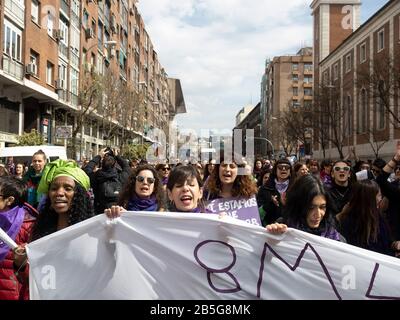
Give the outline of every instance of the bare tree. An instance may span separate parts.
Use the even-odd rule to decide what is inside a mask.
[[[353,133],[352,119],[351,116],[352,112],[351,107],[346,101],[342,101],[341,96],[340,89],[338,86],[322,84],[315,93],[314,101],[313,124],[313,131],[321,145],[327,146],[329,142],[337,149],[340,158],[343,159],[344,155],[343,151],[345,143],[349,143],[350,138]]]
[[[383,136],[375,129],[372,129],[368,130],[369,137],[370,137],[368,141],[375,156],[375,158],[378,158],[380,149],[389,141],[389,138],[387,138]]]
[[[78,145],[77,144],[77,138],[78,134],[82,134],[82,130],[84,126],[88,124],[88,120],[90,117],[90,115],[97,112],[99,93],[100,95],[101,88],[98,75],[94,73],[88,72],[82,72],[81,82],[79,96],[79,104],[78,109],[72,112],[75,119],[72,131],[71,144],[70,144],[73,157],[77,156],[76,155]],[[81,140],[80,146],[82,142]]]
[[[356,85],[359,90],[365,89],[372,94],[371,95],[374,102],[374,108],[383,108],[388,115],[390,120],[397,128],[400,124],[399,112],[396,113],[392,104],[393,99],[399,98],[400,82],[400,56],[391,57],[388,53],[383,53],[376,57],[369,63],[372,63],[372,69],[368,64],[364,67],[357,70],[357,81]],[[373,110],[378,112],[381,110]]]

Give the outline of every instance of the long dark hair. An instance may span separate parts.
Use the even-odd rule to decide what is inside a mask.
[[[90,218],[94,216],[94,209],[89,195],[87,191],[79,184],[75,182],[74,194],[70,209],[68,212],[68,225],[70,226]],[[32,232],[32,240],[35,240],[45,236],[53,233],[57,231],[58,218],[58,214],[51,207],[51,202],[49,197],[47,197],[43,208],[40,212],[37,219]]]
[[[133,169],[133,170],[127,181],[124,185],[120,194],[118,201],[118,205],[123,206],[121,207],[127,208],[129,200],[133,198],[136,194],[135,187],[136,182],[136,178],[141,171],[148,170],[152,172],[155,180],[154,183],[154,189],[152,195],[154,194],[156,197],[158,205],[158,210],[164,207],[165,197],[162,188],[159,176],[157,172],[154,167],[148,164],[142,164]]]
[[[332,201],[328,193],[319,178],[312,175],[307,175],[297,178],[288,190],[286,204],[283,210],[283,215],[288,225],[288,226],[301,229],[309,229],[306,219],[314,198],[319,195],[324,196],[326,203],[326,209],[325,214],[320,224],[319,232],[328,231],[335,228],[334,220],[332,214]]]
[[[351,225],[358,243],[363,246],[368,245],[370,241],[376,242],[378,237],[380,212],[377,205],[376,196],[380,190],[378,185],[375,181],[369,180],[362,180],[353,184],[352,189],[351,196],[348,204],[342,212],[337,217],[340,223],[347,218]]]

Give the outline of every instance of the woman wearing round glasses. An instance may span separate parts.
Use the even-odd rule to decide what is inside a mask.
[[[274,166],[267,185],[262,186],[259,191],[257,198],[259,207],[261,207],[260,213],[261,212],[263,216],[261,216],[263,225],[265,226],[274,222],[282,216],[282,207],[285,205],[286,193],[291,183],[292,171],[292,167],[289,160],[285,159],[279,159]]]
[[[334,206],[334,211],[335,215],[342,211],[345,204],[349,201],[351,194],[351,182],[350,184],[351,169],[349,165],[343,160],[339,160],[333,163],[333,167],[332,174],[331,172],[332,178],[332,183],[329,189],[329,193],[333,200]]]
[[[119,216],[121,212],[128,210],[129,211],[164,211],[164,199],[160,181],[156,170],[150,165],[144,164],[137,167],[129,177],[127,182],[123,187],[122,191],[118,200],[118,205],[105,210],[105,214],[110,218],[114,218]]]

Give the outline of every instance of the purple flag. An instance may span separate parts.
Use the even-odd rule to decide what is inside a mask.
[[[10,210],[4,212],[0,212],[0,228],[4,231],[15,241],[16,237],[19,232],[25,217],[25,208],[17,206]],[[7,244],[0,240],[0,262],[2,262],[6,256],[10,249]]]
[[[217,213],[224,212],[228,215],[234,218],[248,222],[248,223],[261,226],[261,222],[257,202],[255,196],[248,198],[220,198],[207,202],[206,206],[208,213]]]

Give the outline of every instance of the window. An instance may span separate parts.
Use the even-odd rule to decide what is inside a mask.
[[[39,55],[35,52],[31,50],[30,57],[30,63],[34,65],[35,66],[33,70],[35,76],[38,76],[39,60]]]
[[[300,104],[298,100],[293,100],[292,102],[292,106],[295,110],[296,109],[300,108]]]
[[[31,3],[31,18],[34,23],[39,24],[39,4],[37,0],[32,0]]]
[[[62,86],[64,90],[66,89],[66,85],[67,71],[67,67],[64,63],[60,63],[58,69],[58,76],[60,80],[64,80],[62,82]]]
[[[380,131],[381,130],[385,128],[385,108],[384,101],[382,101],[382,99],[378,97],[376,100],[377,121],[377,127]],[[385,84],[383,80],[379,81],[379,91],[384,92],[385,88]]]
[[[293,96],[298,96],[298,89],[299,88],[295,87],[293,89]]]
[[[352,67],[352,63],[351,54],[348,54],[345,59],[345,69],[346,73],[350,71],[351,71]]]
[[[307,71],[313,71],[313,67],[312,63],[305,63],[304,66],[304,70]]]
[[[297,67],[299,66],[298,63],[292,63],[292,71],[298,71],[299,68]]]
[[[338,64],[337,62],[334,66],[333,72],[333,76],[334,80],[337,80],[339,75],[338,69],[339,70]]]
[[[53,77],[54,65],[50,62],[48,60],[47,64],[46,73],[46,83],[53,86]]]
[[[89,26],[89,14],[86,10],[85,8],[84,10],[82,19],[82,23],[85,29],[87,29]]]
[[[9,22],[5,19],[4,22],[4,37],[3,50],[5,54],[6,54],[14,60],[19,61],[17,62],[22,62],[21,57],[22,57],[21,48],[22,48],[21,41],[21,37],[22,31]]]
[[[378,32],[378,39],[377,39],[378,41],[377,46],[378,52],[384,49],[384,29],[383,29]]]
[[[0,126],[2,131],[5,132],[11,133],[18,134],[19,124],[19,105],[20,104],[7,101],[3,101],[0,105]]]
[[[68,26],[68,22],[65,21],[60,18],[59,21],[59,26],[60,32],[64,33],[63,34],[63,38],[60,41],[66,46],[68,47],[69,44],[68,39],[69,38],[68,33],[69,29]]]
[[[362,89],[360,95],[360,101],[359,118],[359,132],[364,134],[367,130],[368,112],[369,114],[368,102],[367,91],[364,89]]]
[[[293,74],[295,75],[292,75],[292,81],[293,81],[297,82],[299,79],[298,75],[297,74]]]
[[[312,96],[312,89],[308,88],[304,89],[304,96]]]
[[[77,71],[73,68],[71,68],[70,71],[70,90],[73,94],[78,95],[78,89],[79,91],[78,84],[79,78],[78,71]]]
[[[53,36],[54,20],[53,16],[52,16],[50,11],[48,11],[47,16],[47,31],[48,35]]]
[[[362,63],[366,61],[366,45],[364,42],[360,47],[360,63]]]
[[[347,95],[347,97],[345,97],[344,106],[345,104],[344,120],[343,118],[344,124],[344,128],[346,136],[350,136],[351,135],[353,130],[352,119],[352,100],[350,95]]]
[[[304,83],[310,84],[313,83],[312,76],[306,75],[304,77]]]

